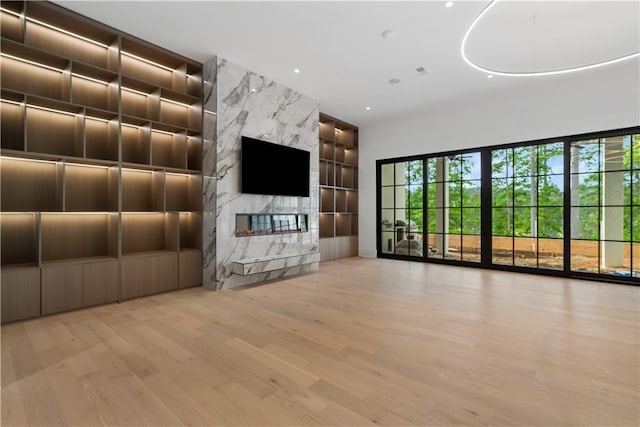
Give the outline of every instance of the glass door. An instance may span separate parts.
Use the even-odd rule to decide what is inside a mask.
[[[493,150],[492,155],[491,201],[492,211],[492,263],[496,265],[564,270],[564,207],[564,142],[555,142],[546,144],[522,146]]]
[[[625,135],[612,137],[574,141],[570,147],[571,183],[571,270],[576,272],[592,273],[625,277],[640,277],[640,135]]]
[[[448,156],[427,158],[427,169],[426,184],[428,189],[426,198],[428,231],[427,240],[427,257],[435,259],[442,259],[473,262],[480,262],[481,244],[481,159],[479,151]]]
[[[383,164],[380,169],[380,198],[381,202],[380,211],[380,243],[382,253],[422,258],[424,254],[423,241],[423,180],[424,160],[419,160]]]

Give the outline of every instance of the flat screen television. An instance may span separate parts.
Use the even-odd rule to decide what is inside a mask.
[[[253,194],[274,195],[309,197],[310,171],[310,155],[308,151],[271,143],[248,137],[242,136],[241,155],[241,192]]]

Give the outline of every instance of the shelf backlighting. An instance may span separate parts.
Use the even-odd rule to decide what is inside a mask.
[[[150,94],[148,93],[122,86],[122,90],[125,91],[129,92],[134,93],[145,96],[149,96]]]
[[[18,161],[21,162],[32,162],[49,164],[49,165],[57,163],[62,163],[62,161],[60,160],[42,160],[40,159],[22,158],[6,156],[0,156],[0,160]]]
[[[42,212],[42,215],[58,215],[63,216],[84,215],[117,215],[117,212],[107,212],[105,211],[101,212],[95,211],[97,212],[75,211],[69,211],[65,212]]]
[[[26,59],[18,57],[8,54],[0,52],[0,56],[8,58],[14,60],[32,65],[39,67],[57,72],[62,73],[64,72],[64,70],[57,68],[44,64]]]
[[[108,123],[111,121],[106,119],[90,116],[86,116],[87,121],[88,120],[92,120],[101,122]]]
[[[171,136],[175,136],[175,133],[170,132],[157,129],[151,129],[152,134],[153,133],[157,133],[164,134]]]
[[[18,13],[8,9],[0,7],[0,11],[4,13],[6,13],[19,18],[21,18],[24,16],[20,13]]]
[[[125,51],[122,51],[122,54],[129,57],[146,63],[165,70],[171,72],[175,71],[174,70],[174,69],[147,59]]]
[[[177,176],[191,178],[195,176],[191,174],[180,173],[172,172],[171,172],[166,172],[166,175]]]
[[[161,97],[161,100],[167,102],[188,108],[192,106],[188,104],[187,104],[172,100],[167,98]]]
[[[103,81],[101,80],[86,76],[76,73],[72,73],[71,72],[72,76],[77,77],[83,79],[101,84],[109,86],[110,82]]]
[[[44,22],[38,20],[31,17],[26,17],[27,21],[29,21],[45,27],[62,33],[73,37],[90,43],[103,48],[108,49],[110,46],[92,39],[83,36],[78,34]]]
[[[0,56],[4,57],[31,65],[46,69],[60,73],[64,73],[65,70],[54,67],[34,61],[4,53],[0,52]],[[71,73],[72,76],[80,78],[105,85],[109,85],[111,82],[106,82],[95,78],[86,76],[78,73]]]
[[[67,115],[75,117],[82,114],[81,112],[76,113],[60,110],[55,109],[27,103],[3,99],[0,99],[0,102],[6,103],[19,106],[26,106],[26,107],[40,110],[54,113]],[[103,121],[107,122],[107,120],[98,118],[90,117],[86,117],[90,119]]]
[[[110,167],[111,166],[95,165],[91,164],[73,163],[65,162],[66,167],[67,166],[80,167],[86,168],[109,169]]]
[[[27,107],[40,110],[54,113],[59,114],[67,115],[75,117],[81,114],[82,113],[76,113],[65,111],[55,109],[31,104],[26,104]]]

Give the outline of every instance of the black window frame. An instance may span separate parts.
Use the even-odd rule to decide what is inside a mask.
[[[376,247],[377,257],[381,258],[470,267],[560,277],[572,278],[639,286],[640,278],[588,272],[571,271],[571,210],[571,171],[570,167],[572,143],[583,140],[607,138],[627,135],[640,134],[640,125],[626,128],[562,136],[477,147],[376,160]],[[423,257],[386,253],[382,251],[381,198],[381,177],[382,166],[386,164],[413,161],[423,161],[425,166],[430,158],[457,156],[476,152],[480,152],[481,172],[481,221],[480,225],[481,251],[480,262],[427,257],[426,237],[423,241]],[[510,149],[528,146],[555,143],[563,143],[563,268],[558,270],[539,268],[539,254],[536,254],[536,267],[492,264],[492,167],[492,151],[500,149]],[[428,205],[423,201],[423,236],[427,236],[428,227],[427,216]],[[634,241],[633,236],[633,218],[632,218],[630,242],[631,268],[633,272]],[[426,166],[423,175],[423,194],[428,194]],[[633,189],[632,187],[630,204],[633,205]],[[630,145],[633,149],[633,138]]]

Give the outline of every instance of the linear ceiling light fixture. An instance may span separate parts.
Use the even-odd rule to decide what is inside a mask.
[[[592,69],[602,67],[634,58],[640,57],[640,51],[612,59],[586,65],[561,69],[535,72],[512,72],[490,69],[476,64],[467,57],[466,50],[466,45],[469,37],[472,31],[478,23],[498,2],[498,0],[491,0],[489,4],[484,8],[471,24],[467,30],[462,40],[461,47],[461,53],[462,57],[467,64],[473,68],[486,73],[500,76],[513,77],[537,77],[564,74]]]

